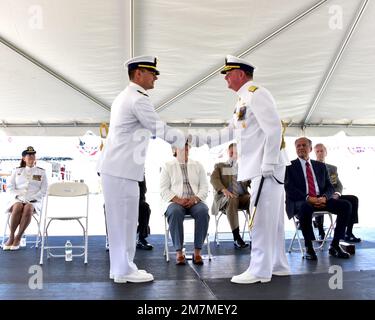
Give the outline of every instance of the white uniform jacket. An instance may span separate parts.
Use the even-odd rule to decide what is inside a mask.
[[[152,104],[145,90],[140,86],[130,81],[130,84],[117,96],[112,105],[111,109],[110,126],[107,140],[98,164],[98,172],[108,175],[132,180],[143,181],[144,173],[144,165],[149,139],[151,135],[156,136],[182,149],[185,144],[185,136],[181,131],[171,128],[161,121]]]
[[[35,166],[31,168],[29,167],[19,167],[13,170],[9,181],[7,189],[10,193],[11,198],[8,208],[9,210],[13,204],[17,202],[28,202],[32,203],[37,213],[40,213],[43,198],[46,194],[48,186],[47,176],[44,169]]]
[[[278,166],[290,164],[287,157],[285,150],[280,150],[282,138],[282,130],[281,121],[277,113],[275,101],[269,91],[265,88],[256,86],[253,81],[249,81],[242,86],[237,92],[239,99],[235,107],[233,116],[229,123],[228,127],[222,129],[221,134],[208,141],[210,147],[235,139],[238,144],[238,181],[250,180],[257,176],[261,176],[261,167],[266,164],[275,166],[275,171]],[[275,177],[283,181],[285,177]]]
[[[160,183],[160,193],[161,197],[164,202],[162,210],[163,214],[171,203],[173,196],[182,197],[183,189],[183,176],[181,168],[179,163],[177,159],[173,159],[173,160],[166,163],[163,167],[161,172]],[[190,185],[195,195],[202,201],[206,200],[208,193],[208,183],[206,173],[204,168],[199,162],[189,159],[188,158],[187,167],[188,177]]]

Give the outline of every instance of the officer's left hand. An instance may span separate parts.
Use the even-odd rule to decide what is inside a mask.
[[[274,165],[264,164],[261,166],[261,170],[262,176],[266,178],[267,177],[272,177],[274,174]]]

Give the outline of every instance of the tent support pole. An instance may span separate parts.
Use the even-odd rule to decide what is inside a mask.
[[[267,36],[237,55],[238,57],[242,57],[248,54],[267,42],[278,35],[289,27],[297,22],[302,19],[313,11],[315,10],[329,0],[320,0],[314,5],[308,9],[298,15],[282,26],[278,28]],[[163,102],[158,106],[154,109],[158,112],[162,111],[171,104],[180,98],[184,96],[207,81],[214,76],[217,75],[219,71],[223,68],[223,65],[220,66],[213,71],[202,78],[198,81],[181,91],[172,97]]]
[[[315,95],[313,101],[306,114],[304,121],[304,125],[308,124],[310,120],[312,115],[316,108],[327,86],[329,81],[333,74],[341,58],[343,53],[348,45],[349,42],[359,22],[362,17],[368,3],[368,0],[364,0],[362,3],[352,24],[345,35],[340,48],[336,54],[330,67],[328,71],[322,81],[319,87],[318,91]]]
[[[110,111],[110,107],[106,104],[86,91],[67,79],[63,76],[50,68],[18,47],[0,35],[0,42],[26,59],[35,65],[51,75],[62,82],[89,99],[107,111]]]

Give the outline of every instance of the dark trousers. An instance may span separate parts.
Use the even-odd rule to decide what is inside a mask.
[[[339,198],[342,200],[346,200],[350,202],[352,207],[351,215],[350,216],[348,220],[348,226],[353,224],[358,223],[358,202],[359,202],[357,197],[353,195],[343,195]]]
[[[338,199],[343,200],[345,200],[350,202],[352,207],[351,214],[349,215],[347,227],[351,230],[354,224],[359,222],[358,221],[358,204],[359,202],[357,197],[353,195],[343,195]],[[319,232],[321,235],[323,232],[324,216],[319,216],[315,218]]]
[[[326,207],[322,209],[318,209],[314,207],[306,201],[300,208],[297,215],[300,222],[300,226],[304,237],[306,247],[312,247],[312,242],[315,238],[312,225],[312,216],[313,212],[317,211],[326,210],[332,213],[337,215],[336,226],[334,232],[334,236],[332,242],[334,244],[338,244],[340,239],[344,239],[345,235],[345,231],[352,209],[350,202],[343,200],[329,199],[327,202]]]
[[[148,203],[140,199],[139,206],[139,211],[138,222],[137,233],[139,233],[139,239],[144,239],[150,234],[149,221],[151,212],[150,207]]]

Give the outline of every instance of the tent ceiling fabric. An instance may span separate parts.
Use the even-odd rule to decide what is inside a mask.
[[[177,126],[181,125],[222,126],[231,116],[236,98],[235,93],[227,89],[223,76],[215,71],[221,67],[227,54],[239,55],[256,65],[255,81],[269,89],[274,96],[282,119],[290,124],[286,134],[301,135],[301,126],[305,125],[305,133],[311,135],[330,135],[342,130],[353,135],[375,135],[375,94],[374,85],[375,63],[375,44],[374,29],[375,3],[367,0],[268,0],[208,0],[172,1],[164,0],[52,1],[48,0],[32,1],[0,0],[0,119],[3,123],[2,130],[11,135],[78,135],[90,129],[98,133],[98,124],[109,119],[109,108],[114,98],[127,84],[127,74],[121,65],[133,54],[138,55],[149,54],[158,56],[161,75],[150,95],[162,119]]]

